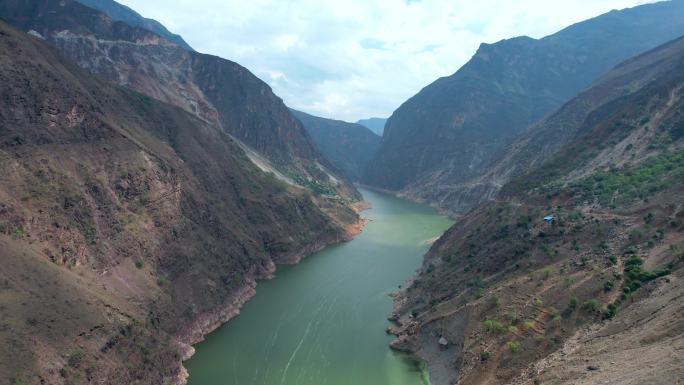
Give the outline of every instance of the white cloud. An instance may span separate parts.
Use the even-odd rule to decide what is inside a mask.
[[[272,86],[275,92],[290,106],[313,114],[352,121],[372,116],[389,116],[402,102],[439,77],[452,74],[471,57],[481,42],[492,43],[505,38],[523,35],[539,38],[557,31],[569,25],[614,9],[619,9],[653,1],[633,0],[577,0],[569,1],[523,0],[514,1],[502,0],[347,0],[343,1],[289,0],[118,0],[146,16],[158,20],[173,32],[181,34],[197,51],[217,55],[240,63]]]

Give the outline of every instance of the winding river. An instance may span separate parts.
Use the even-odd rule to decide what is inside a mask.
[[[392,307],[390,295],[418,268],[431,240],[449,227],[452,222],[429,208],[376,192],[362,189],[362,194],[374,207],[363,213],[370,221],[362,233],[352,241],[331,247],[307,258],[298,265],[279,268],[275,279],[259,283],[256,296],[245,305],[240,315],[209,335],[206,340],[196,346],[196,353],[185,365],[189,372],[189,385],[421,385],[429,382],[421,369],[406,357],[387,348],[391,338],[384,333],[389,324],[386,318]]]

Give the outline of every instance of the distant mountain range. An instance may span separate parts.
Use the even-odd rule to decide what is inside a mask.
[[[370,118],[368,119],[362,119],[356,122],[356,123],[364,126],[368,128],[373,132],[379,136],[383,136],[384,129],[387,121],[387,119],[383,118]]]
[[[361,177],[363,171],[379,147],[381,138],[363,125],[313,116],[296,110],[291,110],[295,117],[301,121],[322,153],[334,165],[341,170],[353,181],[358,181]]]

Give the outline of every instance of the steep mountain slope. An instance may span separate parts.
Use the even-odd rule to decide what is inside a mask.
[[[681,317],[684,270],[684,155],[684,40],[679,39],[624,63],[559,111],[571,109],[575,106],[593,106],[604,98],[613,98],[586,116],[570,138],[547,159],[529,163],[532,169],[515,177],[501,189],[496,201],[484,202],[467,214],[433,245],[416,280],[396,297],[394,348],[415,353],[427,360],[434,384],[527,384],[550,383],[672,384],[684,377],[684,370],[675,353],[684,346],[684,321]]]
[[[291,110],[294,116],[300,120],[324,156],[331,161],[334,166],[341,170],[352,180],[359,180],[364,169],[379,147],[381,138],[366,127],[358,124],[349,123],[342,121],[317,117],[295,110]]]
[[[369,118],[367,119],[363,119],[356,122],[356,123],[364,126],[368,128],[373,132],[379,136],[383,136],[384,129],[387,121],[387,119],[381,118]]]
[[[93,77],[39,39],[19,31],[0,21],[0,144],[0,347],[0,378],[11,384],[180,384],[185,376],[180,363],[193,349],[188,345],[239,312],[239,307],[254,293],[255,279],[271,276],[275,263],[291,263],[329,243],[346,239],[349,235],[342,225],[356,220],[353,212],[341,223],[335,223],[313,202],[314,196],[305,189],[289,185],[258,169],[248,158],[238,143],[223,131],[178,108]]]
[[[80,3],[104,13],[114,20],[123,22],[129,25],[142,28],[151,31],[176,44],[188,50],[194,50],[183,39],[182,37],[169,31],[160,23],[155,20],[143,17],[135,11],[124,5],[118,3],[112,0],[76,0]]]
[[[674,70],[681,64],[679,55],[684,43],[684,39],[680,38],[666,45],[622,63],[595,82],[593,86],[576,97],[534,125],[510,146],[501,151],[494,162],[480,175],[459,184],[450,185],[442,190],[442,199],[450,204],[447,211],[456,214],[463,214],[478,203],[494,197],[501,187],[513,177],[522,175],[556,154],[559,149],[593,127],[596,121],[603,118],[625,103],[633,103],[632,98],[638,98],[639,93],[647,86],[651,86],[652,80]],[[576,163],[567,160],[565,170],[570,171],[569,167]],[[606,162],[610,158],[602,158]],[[577,154],[571,154],[573,159]],[[605,145],[612,144],[605,141]]]
[[[147,30],[114,21],[100,12],[72,0],[1,0],[0,5],[0,16],[27,31],[33,31],[61,50],[80,66],[97,75],[162,101],[178,106],[211,124],[221,128],[245,145],[248,155],[263,169],[274,173],[283,180],[303,185],[330,196],[339,196],[344,200],[358,200],[360,196],[353,186],[331,166],[315,147],[302,125],[291,114],[280,98],[273,94],[270,87],[238,64],[216,57],[186,50]]]
[[[498,151],[508,145],[530,125],[575,95],[619,62],[684,34],[684,1],[679,0],[646,5],[620,11],[614,11],[578,24],[539,40],[523,37],[506,40],[491,45],[483,44],[473,58],[454,75],[437,80],[401,106],[388,120],[380,150],[364,175],[364,183],[401,192],[413,199],[430,202],[448,210],[454,199],[459,206],[458,194],[451,194],[450,188],[481,175],[491,163]],[[472,191],[477,197],[487,191]]]

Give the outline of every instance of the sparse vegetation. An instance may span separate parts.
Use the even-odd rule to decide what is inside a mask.
[[[136,258],[134,263],[136,267],[136,268],[141,269],[144,267],[145,263],[144,259],[141,257],[137,257],[139,258]]]
[[[625,262],[624,274],[625,280],[622,288],[623,293],[620,298],[609,304],[603,314],[603,319],[609,319],[614,317],[623,301],[632,293],[640,288],[645,283],[668,274],[670,273],[670,266],[652,271],[643,270],[643,259],[635,255],[631,255]]]
[[[517,341],[508,341],[507,344],[508,349],[513,353],[517,353],[521,348],[521,343]]]
[[[71,353],[68,358],[67,362],[70,367],[75,368],[79,367],[85,356],[85,353],[81,350],[80,349]]]
[[[506,331],[507,330],[505,326],[500,322],[495,320],[485,320],[484,322],[484,326],[486,330],[491,332],[492,331],[498,333],[502,333]]]
[[[554,307],[550,307],[548,311],[551,318],[552,319],[555,321],[561,320],[561,315],[559,311]]]
[[[586,300],[583,304],[583,306],[591,310],[595,310],[599,309],[599,303],[597,299],[594,298]]]
[[[654,193],[662,190],[672,183],[677,183],[684,180],[684,148],[652,157],[637,166],[628,166],[620,169],[614,168],[598,172],[571,185],[571,187],[582,200],[595,200],[604,205],[626,204],[638,199],[643,200]],[[648,215],[645,219],[652,220]]]

